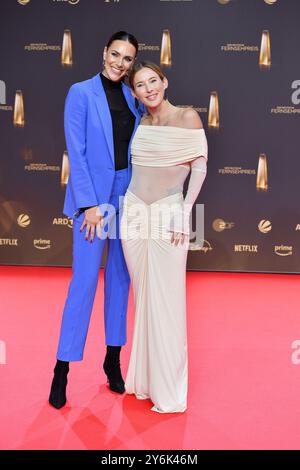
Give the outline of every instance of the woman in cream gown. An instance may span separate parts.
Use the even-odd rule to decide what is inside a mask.
[[[135,318],[132,349],[125,386],[127,393],[134,394],[139,399],[150,399],[154,405],[151,410],[163,413],[185,412],[187,405],[187,378],[186,291],[185,285],[187,252],[189,241],[188,233],[190,212],[200,190],[206,174],[207,146],[206,138],[198,113],[192,109],[177,108],[164,99],[164,93],[168,83],[160,68],[154,64],[146,62],[134,66],[130,80],[133,93],[147,108],[148,112],[138,128],[131,145],[132,163],[132,179],[124,199],[121,227],[121,236],[124,253],[133,287],[135,306]],[[182,193],[184,181],[191,171],[187,193],[184,199]]]

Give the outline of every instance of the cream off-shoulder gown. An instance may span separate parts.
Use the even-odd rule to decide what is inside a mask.
[[[132,143],[132,179],[124,199],[123,210],[121,221],[121,235],[124,253],[132,283],[135,303],[135,315],[133,341],[129,366],[125,385],[127,393],[136,395],[138,399],[150,398],[154,405],[151,410],[163,413],[184,412],[187,406],[187,377],[186,292],[185,280],[188,245],[188,237],[185,237],[185,242],[176,246],[171,243],[171,229],[188,235],[189,215],[206,175],[207,145],[204,129],[189,129],[170,126],[139,125]],[[184,200],[182,193],[184,181],[191,170],[187,193]]]

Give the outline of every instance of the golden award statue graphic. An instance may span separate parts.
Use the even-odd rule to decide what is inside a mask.
[[[71,31],[69,30],[65,30],[64,32],[62,48],[61,61],[62,65],[65,66],[72,66],[73,64],[72,50],[72,46]]]
[[[161,47],[160,64],[167,67],[171,67],[172,63],[171,52],[171,42],[170,31],[168,30],[163,30],[162,40]]]
[[[70,171],[70,166],[69,162],[68,153],[67,151],[64,151],[62,160],[61,179],[61,186],[64,187],[67,185],[69,177]]]
[[[268,30],[264,30],[262,33],[261,43],[259,61],[259,65],[262,70],[269,70],[271,66],[271,52],[270,39],[270,35]]]
[[[24,112],[24,106],[23,95],[21,90],[17,90],[15,96],[15,100],[13,118],[13,123],[15,127],[24,127],[25,123]]]
[[[259,191],[267,191],[268,189],[268,177],[267,160],[267,156],[264,154],[260,154],[258,164],[257,174],[256,185],[256,189]]]
[[[219,129],[220,125],[219,116],[219,103],[218,94],[216,91],[212,92],[211,91],[209,108],[208,119],[208,127],[212,129]]]

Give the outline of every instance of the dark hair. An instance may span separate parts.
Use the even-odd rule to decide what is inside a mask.
[[[128,33],[125,31],[120,31],[113,34],[108,41],[106,45],[107,49],[108,49],[113,42],[113,41],[118,40],[127,41],[135,47],[136,51],[136,55],[137,55],[139,47],[137,39],[132,34]]]
[[[131,88],[134,89],[133,81],[136,74],[138,72],[144,68],[148,68],[154,71],[160,78],[162,81],[165,77],[165,75],[161,69],[158,65],[149,61],[142,61],[138,63],[137,63],[133,66],[129,76],[129,83]]]

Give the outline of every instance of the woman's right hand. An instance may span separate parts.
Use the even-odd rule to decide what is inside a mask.
[[[100,210],[98,206],[94,206],[85,210],[85,217],[83,222],[80,228],[80,233],[84,228],[86,225],[85,239],[88,240],[90,235],[90,242],[93,242],[95,234],[95,230],[99,239],[101,239],[101,229],[103,226],[103,217],[100,212]]]

